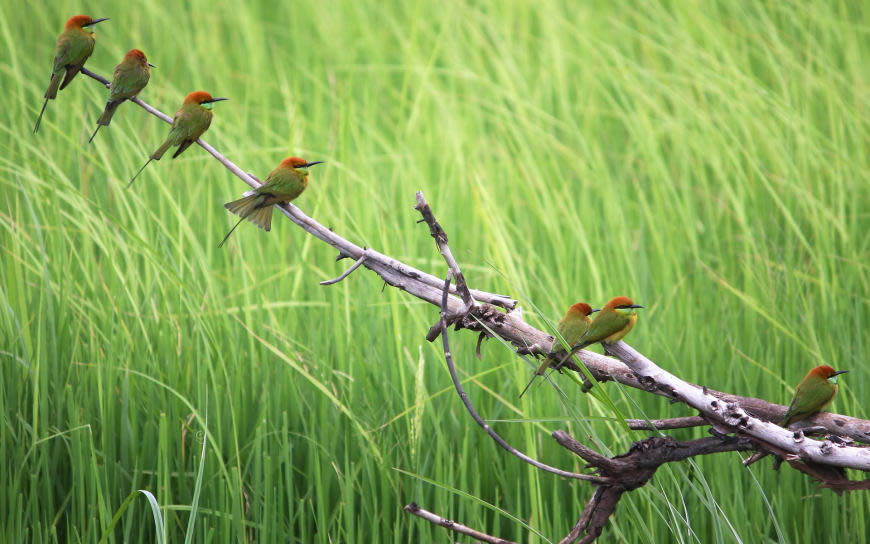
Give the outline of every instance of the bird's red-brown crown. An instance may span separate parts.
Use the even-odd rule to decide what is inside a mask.
[[[634,305],[633,301],[629,297],[625,296],[619,296],[610,300],[606,305],[607,307],[613,309],[622,306],[630,306]]]
[[[568,311],[572,313],[579,313],[585,316],[592,314],[592,309],[590,305],[584,302],[579,302],[581,303],[576,303],[571,306]]]
[[[212,101],[213,97],[208,92],[202,91],[196,91],[188,94],[185,99],[183,103],[192,103],[203,104],[201,103]]]
[[[94,19],[92,17],[85,15],[77,15],[72,17],[67,21],[65,25],[65,29],[77,28],[81,28],[85,25],[92,23]]]
[[[303,166],[307,164],[306,160],[302,158],[293,156],[285,159],[281,162],[281,166],[293,168],[297,168]]]
[[[836,374],[836,370],[830,366],[826,365],[822,365],[814,368],[810,372],[824,379],[827,379]]]
[[[139,61],[143,63],[147,62],[146,56],[141,50],[137,49],[132,49],[125,54],[125,59],[134,59]]]

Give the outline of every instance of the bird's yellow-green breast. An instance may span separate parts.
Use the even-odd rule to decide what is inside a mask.
[[[213,117],[211,105],[214,101],[226,99],[215,99],[208,93],[201,90],[188,94],[180,109],[175,113],[169,137],[173,145],[180,145],[186,141],[198,139],[209,127]]]

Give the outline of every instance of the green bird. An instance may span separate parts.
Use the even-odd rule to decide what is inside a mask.
[[[569,346],[573,346],[586,332],[590,325],[591,320],[588,316],[600,310],[592,309],[590,305],[584,302],[571,305],[557,325],[557,331]],[[553,343],[549,352],[544,361],[534,373],[531,379],[520,395],[522,397],[538,376],[543,375],[550,366],[562,363],[568,354],[557,337]]]
[[[230,100],[226,98],[214,98],[208,93],[204,91],[195,91],[187,95],[181,107],[175,114],[168,137],[158,149],[150,156],[148,160],[133,177],[128,184],[128,188],[138,176],[152,160],[160,160],[165,152],[172,146],[179,146],[171,158],[176,158],[193,143],[209,128],[213,115],[212,104],[219,101]]]
[[[274,169],[270,172],[265,181],[260,187],[244,194],[243,198],[225,204],[225,208],[231,212],[240,216],[239,220],[230,230],[221,242],[218,247],[222,247],[232,233],[245,218],[266,231],[270,231],[273,209],[274,205],[287,203],[298,197],[308,187],[308,167],[322,163],[323,161],[308,162],[300,157],[290,157],[285,159]]]
[[[784,418],[779,424],[784,427],[788,427],[790,423],[804,419],[822,410],[832,402],[838,391],[837,376],[849,371],[845,370],[835,371],[831,366],[823,365],[811,369],[796,387],[794,397],[788,409]]]
[[[113,78],[110,88],[110,94],[103,113],[97,122],[97,127],[89,140],[89,144],[94,138],[101,126],[108,126],[118,106],[125,101],[134,97],[146,86],[150,78],[150,67],[155,67],[148,62],[144,53],[137,49],[132,49],[126,53],[123,59],[114,69]]]
[[[636,304],[628,297],[624,296],[618,296],[609,301],[595,318],[574,349],[581,349],[596,343],[614,343],[622,339],[634,326],[637,320],[636,309],[644,307]]]
[[[79,72],[93,52],[95,43],[95,34],[86,28],[109,19],[107,18],[94,19],[86,15],[78,15],[72,17],[66,22],[64,31],[58,36],[50,83],[44,96],[45,100],[34,129],[34,134],[38,131],[41,121],[49,100],[55,99],[58,91],[64,89]]]

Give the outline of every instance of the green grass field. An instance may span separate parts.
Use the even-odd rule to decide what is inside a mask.
[[[7,542],[97,542],[130,492],[149,489],[161,504],[169,543],[185,538],[204,436],[207,440],[194,542],[452,542],[456,536],[401,512],[409,501],[476,528],[521,542],[554,542],[566,534],[593,490],[540,473],[500,450],[472,421],[452,391],[440,346],[423,339],[438,311],[361,271],[331,288],[317,284],[345,270],[331,249],[277,215],[270,234],[243,223],[222,251],[215,247],[234,220],[221,206],[248,188],[199,147],[149,166],[130,191],[123,186],[165,136],[168,125],[127,103],[90,146],[86,143],[108,95],[98,83],[81,75],[49,105],[38,135],[31,134],[50,72],[56,36],[73,13],[104,17],[89,68],[106,76],[129,48],[142,48],[157,67],[141,98],[171,115],[187,92],[201,89],[232,100],[215,105],[215,119],[205,138],[240,166],[262,177],[287,155],[323,161],[297,205],[348,239],[443,277],[446,268],[413,207],[415,190],[424,190],[472,287],[521,297],[530,323],[544,326],[532,303],[554,322],[572,302],[627,294],[646,307],[628,341],[667,370],[713,388],[787,403],[798,380],[817,363],[848,369],[833,410],[868,418],[868,325],[870,321],[870,64],[870,10],[861,2],[499,2],[293,3],[277,8],[269,2],[137,2],[135,10],[113,2],[31,4],[2,0],[0,75],[0,279],[0,540]],[[870,530],[870,499],[865,491],[838,496],[786,467],[773,473],[769,459],[744,469],[737,453],[663,467],[648,486],[623,499],[603,542],[861,542]],[[602,451],[621,452],[647,433],[624,434],[608,409],[559,376],[567,401],[546,383],[517,399],[531,369],[494,340],[474,359],[475,335],[457,332],[450,337],[466,387],[478,409],[512,444],[543,461],[576,471],[581,467],[548,437],[557,428],[599,441]],[[621,411],[630,417],[691,415],[684,406],[610,384],[604,387]],[[155,527],[146,497],[138,496],[109,535],[108,542],[156,541]],[[679,439],[705,435],[703,429],[672,432]]]

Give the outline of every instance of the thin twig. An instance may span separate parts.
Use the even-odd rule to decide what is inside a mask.
[[[644,420],[640,419],[627,419],[626,422],[631,430],[666,430],[704,426],[708,426],[709,422],[700,416],[688,416],[686,417],[679,417],[663,419]]]
[[[412,502],[404,507],[404,511],[440,526],[461,534],[467,535],[481,542],[485,542],[491,544],[516,544],[510,541],[486,534],[445,518],[421,508],[417,504]]]
[[[448,272],[442,292],[441,314],[442,340],[445,357],[452,380],[459,396],[468,411],[473,418],[493,439],[499,446],[527,463],[545,471],[564,477],[589,481],[597,483],[607,483],[607,479],[589,475],[570,472],[562,470],[540,462],[524,454],[511,446],[499,435],[481,418],[472,405],[467,394],[464,390],[456,372],[448,340],[446,316],[448,293],[452,274]]]
[[[422,214],[424,220],[430,228],[430,234],[434,238],[439,249],[456,283],[456,288],[460,295],[465,305],[465,313],[470,312],[476,303],[457,262],[453,256],[450,248],[448,242],[447,234],[435,218],[430,206],[427,203],[422,191],[417,191],[416,196],[417,204],[415,208]]]
[[[357,259],[346,271],[339,276],[333,279],[329,280],[321,281],[319,285],[331,285],[340,282],[348,276],[363,264],[367,260],[367,256],[365,253]]]

